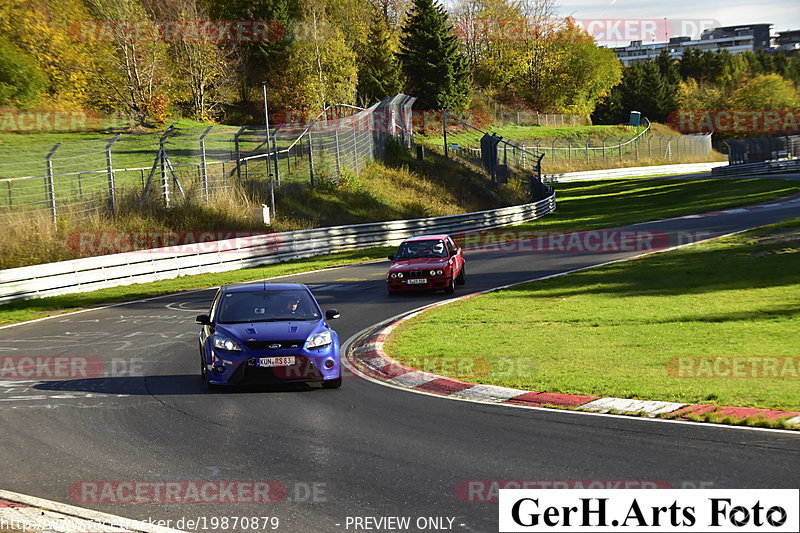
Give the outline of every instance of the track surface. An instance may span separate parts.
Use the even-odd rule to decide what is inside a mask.
[[[465,480],[648,480],[669,482],[674,486],[729,488],[795,488],[800,486],[800,436],[783,433],[583,415],[561,411],[530,410],[446,400],[397,390],[352,377],[337,392],[302,386],[278,390],[261,389],[207,394],[199,381],[195,315],[206,310],[212,290],[180,294],[41,321],[0,330],[0,356],[97,356],[109,364],[141,358],[141,375],[62,381],[0,381],[0,486],[5,489],[144,520],[228,516],[279,516],[282,531],[345,531],[346,516],[454,516],[454,531],[494,531],[497,526],[497,503],[462,502],[455,490]],[[289,499],[275,504],[90,504],[69,496],[71,483],[100,480],[167,481],[207,479],[277,481],[289,488]],[[382,281],[388,263],[381,262],[293,276],[292,280],[309,284],[324,308],[338,307],[343,317],[334,323],[342,339],[391,316],[446,297],[439,293],[389,298]],[[628,253],[479,253],[468,254],[468,279],[457,295],[635,255]],[[733,210],[638,225],[630,229],[669,232],[673,239],[707,238],[800,215],[800,202],[795,200],[756,210]],[[307,488],[317,485],[317,497],[308,502]]]

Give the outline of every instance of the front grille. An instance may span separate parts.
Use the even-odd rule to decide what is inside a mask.
[[[268,350],[291,349],[299,349],[303,347],[305,340],[270,340],[266,341],[246,341],[245,346],[250,349],[259,350]]]
[[[427,276],[428,271],[410,271],[407,273],[409,278],[423,278]]]

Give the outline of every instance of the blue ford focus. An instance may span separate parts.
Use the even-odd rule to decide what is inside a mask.
[[[200,364],[203,381],[209,386],[255,383],[320,382],[324,388],[337,388],[341,386],[341,368],[338,336],[327,322],[340,316],[334,308],[323,314],[315,298],[305,285],[299,284],[262,282],[221,286],[215,295],[208,315],[200,315],[195,319],[202,327],[200,334]]]

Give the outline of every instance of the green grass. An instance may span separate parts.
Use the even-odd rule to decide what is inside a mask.
[[[129,301],[182,291],[212,287],[227,283],[251,281],[338,266],[358,263],[385,258],[394,248],[377,247],[368,249],[337,253],[324,256],[217,274],[204,274],[184,277],[144,284],[129,285],[83,293],[29,300],[22,300],[0,305],[0,325],[13,323],[60,314],[67,312],[120,302]]]
[[[622,137],[630,138],[642,131],[643,127],[634,128],[629,126],[612,125],[584,126],[573,126],[555,127],[506,125],[488,127],[487,131],[495,133],[506,139],[516,140],[529,139],[548,139],[555,138],[562,139],[571,138],[575,140],[596,139],[605,137],[618,139]],[[419,139],[427,143],[440,144],[444,141],[442,135],[418,135]],[[448,133],[448,142],[456,142],[461,134],[455,133]]]
[[[669,360],[680,357],[797,357],[800,343],[800,219],[667,253],[527,284],[433,309],[403,324],[389,339],[387,352],[400,362],[431,361],[445,357],[476,361],[470,377],[477,382],[539,391],[791,410],[800,410],[797,373],[782,378],[680,377],[668,374]]]
[[[731,180],[668,180],[656,179],[630,179],[554,184],[557,195],[557,211],[548,217],[518,226],[523,229],[554,231],[588,230],[621,226],[642,222],[758,203],[793,194],[800,193],[800,183],[791,181],[756,178],[747,178]]]
[[[517,228],[547,231],[568,231],[609,227],[769,200],[800,191],[800,185],[780,180],[745,179],[737,180],[671,181],[653,180],[624,180],[558,185],[558,209],[556,213]],[[201,287],[207,287],[229,282],[251,280],[385,256],[387,252],[382,250],[345,253],[278,265],[223,274],[205,275],[99,291],[85,294],[16,302],[0,306],[0,324],[21,321],[75,309]],[[404,193],[396,186],[409,178],[402,173],[422,173],[430,177],[436,169],[455,197],[467,202],[464,207],[487,201],[486,192],[480,200],[481,182],[469,175],[458,177],[455,162],[441,168],[436,158],[421,162],[397,156],[390,159],[390,164],[401,171],[396,184],[390,171],[385,171],[384,181],[378,181],[366,192],[360,188],[367,185],[358,182],[345,184],[343,195],[369,195],[380,189],[391,191],[382,207],[387,210],[402,208],[412,213],[418,208],[412,202],[400,206],[404,202],[422,201],[432,185],[416,182],[417,189],[409,189]],[[312,198],[300,197],[293,201],[309,209],[326,209],[326,216],[333,216],[337,213],[332,204],[342,201],[330,190],[321,187]],[[119,227],[120,231],[142,231],[136,227]],[[55,244],[59,239],[51,238],[38,245]],[[155,232],[163,226],[152,226],[146,229]],[[193,228],[180,226],[169,226],[173,230]],[[31,240],[16,239],[31,247]],[[292,216],[307,216],[299,211]],[[681,202],[688,202],[688,207],[681,207]]]

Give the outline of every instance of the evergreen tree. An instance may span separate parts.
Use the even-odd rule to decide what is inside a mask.
[[[401,86],[399,64],[393,53],[392,46],[392,37],[387,20],[380,9],[374,8],[368,39],[364,49],[359,57],[359,64],[357,93],[360,101],[368,104],[400,92]]]
[[[407,93],[419,98],[418,109],[463,109],[469,104],[471,93],[467,60],[460,51],[457,38],[446,11],[440,4],[434,4],[433,0],[414,0],[413,12],[404,25],[401,40],[401,50],[398,56],[407,80]]]

